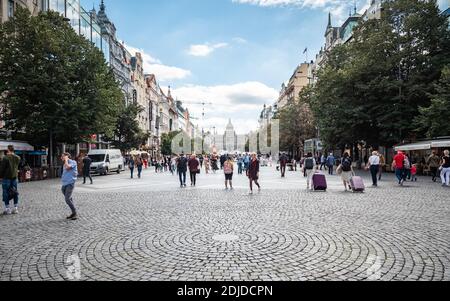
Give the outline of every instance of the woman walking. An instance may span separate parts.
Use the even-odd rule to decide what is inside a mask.
[[[141,179],[143,167],[144,166],[143,159],[139,156],[136,161],[136,165],[138,172],[138,178]]]
[[[210,160],[208,156],[206,156],[204,157],[204,161],[205,173],[208,174],[209,174],[210,168]]]
[[[258,184],[260,168],[260,163],[257,157],[256,153],[252,153],[251,158],[247,172],[247,175],[249,179],[250,183],[250,193],[252,196],[253,192],[253,182],[257,185],[258,189],[258,191],[261,191],[261,188],[259,182]]]
[[[233,191],[232,179],[233,181],[234,167],[234,163],[230,156],[228,157],[224,164],[225,183],[226,190],[228,190],[228,182],[230,186],[231,191],[232,189]]]
[[[352,163],[353,163],[351,158],[349,154],[345,153],[343,157],[342,162],[339,169],[340,169],[341,177],[342,180],[345,188],[345,192],[347,192],[349,187],[351,190],[351,186],[350,182],[351,178],[354,174]]]
[[[189,160],[188,163],[188,165],[190,173],[191,186],[195,187],[196,185],[196,177],[200,170],[199,168],[200,164],[194,153]]]
[[[450,155],[449,157],[450,152],[447,150],[445,150],[444,153],[444,157],[442,158],[441,173],[441,177],[443,185],[443,187],[449,187],[450,183]]]

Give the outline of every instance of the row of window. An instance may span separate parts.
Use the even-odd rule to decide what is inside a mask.
[[[80,4],[80,0],[42,0],[41,5],[41,9],[44,11],[52,10],[61,13],[67,20],[75,31],[93,43],[96,47],[102,51],[105,56],[106,61],[109,63],[109,42],[102,37],[100,25],[93,19],[91,14],[85,10]]]

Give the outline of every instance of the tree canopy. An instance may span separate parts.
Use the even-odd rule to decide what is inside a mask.
[[[435,102],[443,98],[438,95],[436,83],[440,80],[443,68],[450,63],[450,37],[447,19],[441,15],[435,1],[405,0],[389,0],[385,2],[381,20],[375,19],[362,22],[355,28],[353,39],[348,43],[335,47],[329,54],[327,63],[318,73],[319,79],[308,100],[320,130],[323,142],[329,147],[340,147],[362,141],[372,146],[376,145],[391,146],[406,140],[424,136],[427,132],[434,135],[443,130],[440,136],[450,134],[442,124],[434,127],[438,131],[431,132],[423,125],[428,123],[422,118],[420,123],[413,121],[421,114],[428,117],[427,110],[420,107],[429,108],[434,96]],[[449,123],[441,118],[434,122]]]
[[[43,12],[36,16],[31,16],[28,10],[18,7],[13,18],[0,26],[0,90],[3,117],[7,129],[18,132],[24,132],[29,141],[37,144],[48,145],[49,131],[56,142],[74,144],[88,140],[91,134],[112,135],[119,112],[123,106],[122,93],[100,50],[82,36],[78,35],[65,20],[62,16],[55,12]]]

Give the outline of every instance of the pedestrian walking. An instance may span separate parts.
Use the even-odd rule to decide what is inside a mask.
[[[228,182],[230,186],[231,191],[232,189],[233,191],[233,185],[232,183],[234,171],[234,163],[231,157],[228,157],[227,161],[224,164],[225,183],[226,190],[228,190]]]
[[[61,155],[61,159],[63,162],[63,172],[61,180],[62,182],[62,192],[65,198],[65,202],[69,207],[71,211],[71,215],[66,218],[69,220],[77,220],[78,217],[76,208],[75,207],[72,196],[75,188],[75,184],[77,180],[78,172],[77,165],[77,161],[71,160],[71,156],[68,152]]]
[[[442,163],[440,168],[441,174],[441,178],[443,186],[444,187],[449,187],[450,183],[450,161],[449,150],[445,150],[444,153],[444,155],[442,159]]]
[[[418,178],[417,180],[417,164],[413,164],[411,168],[411,182],[417,182]]]
[[[380,157],[377,151],[375,151],[371,154],[373,155],[368,159],[366,170],[370,170],[371,175],[372,177],[373,185],[371,186],[376,187],[378,186],[378,177],[380,166]]]
[[[307,190],[309,190],[313,191],[314,189],[312,181],[313,175],[315,174],[316,170],[317,163],[312,153],[308,153],[306,158],[304,159],[303,164],[303,172],[307,179]]]
[[[395,171],[395,174],[398,181],[398,184],[402,187],[406,179],[405,176],[405,172],[404,168],[405,162],[405,158],[406,158],[402,151],[398,151],[397,155],[394,158],[394,162],[393,160],[392,166]]]
[[[188,165],[190,174],[191,186],[195,187],[196,185],[197,174],[198,174],[200,170],[199,165],[200,167],[200,163],[195,154],[193,154],[188,161]]]
[[[348,191],[348,188],[352,189],[351,186],[351,179],[354,175],[355,174],[353,168],[353,161],[348,152],[345,152],[343,156],[342,161],[339,167],[338,168],[338,174],[339,172],[346,192]]]
[[[243,158],[244,157],[240,156],[238,158],[238,174],[241,175],[243,174],[244,167],[244,163]]]
[[[0,164],[0,178],[2,178],[3,200],[5,207],[4,215],[18,214],[19,200],[18,185],[17,181],[18,177],[18,170],[20,162],[20,157],[15,154],[15,150],[13,145],[9,145],[5,154]],[[10,201],[14,199],[14,206],[11,210],[10,205]]]
[[[329,175],[333,175],[334,171],[334,167],[336,162],[336,158],[334,157],[333,153],[329,153],[331,154],[328,156],[326,161],[328,169],[329,169]]]
[[[435,151],[433,151],[431,155],[428,158],[426,162],[427,165],[429,166],[433,182],[437,182],[438,172],[439,167],[440,169],[441,163],[441,158],[438,156],[437,156]]]
[[[130,168],[131,179],[135,178],[134,177],[134,172],[136,164],[135,157],[131,156],[130,157],[130,158],[128,162],[129,170]]]
[[[137,156],[136,162],[135,160],[137,170],[138,172],[138,178],[141,179],[142,175],[143,168],[144,164],[143,160],[141,156],[139,156],[138,158]]]
[[[279,160],[280,161],[280,165],[281,177],[284,178],[285,178],[287,163],[288,165],[288,158],[286,154],[284,153],[282,153]]]
[[[412,165],[411,160],[408,154],[403,154],[405,155],[404,166],[404,179],[411,180],[411,169]]]
[[[253,184],[254,182],[257,186],[259,191],[261,191],[261,187],[259,183],[257,182],[259,181],[260,163],[258,160],[257,155],[256,153],[252,153],[250,162],[249,163],[249,167],[247,171],[247,177],[249,178],[250,184],[250,194],[253,194]]]
[[[325,155],[326,154],[322,154],[320,157],[320,170],[323,171],[321,170],[326,169],[326,163],[327,159]]]
[[[205,156],[204,158],[204,162],[205,174],[209,174],[210,168],[210,160],[208,156]]]
[[[91,171],[92,159],[87,155],[85,155],[82,161],[83,165],[82,173],[83,175],[83,185],[86,184],[86,179],[89,178],[91,186],[93,184],[93,180],[91,175]]]
[[[179,177],[180,182],[180,186],[181,188],[186,187],[186,178],[187,170],[188,166],[187,165],[188,161],[184,154],[181,154],[177,161],[177,170]]]

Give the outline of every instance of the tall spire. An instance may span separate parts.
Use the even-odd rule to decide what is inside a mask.
[[[328,21],[328,28],[332,27],[331,20],[331,12],[329,12]]]
[[[100,11],[105,11],[105,7],[104,0],[102,0],[100,6]]]

